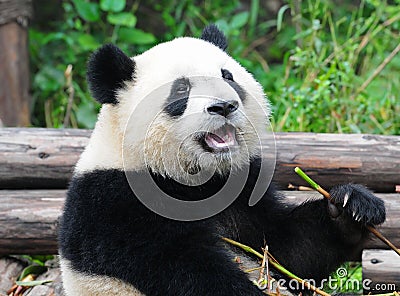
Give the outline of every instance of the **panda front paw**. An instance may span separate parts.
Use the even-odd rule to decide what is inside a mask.
[[[378,225],[384,222],[386,217],[386,212],[383,200],[377,197],[364,186],[357,184],[348,184],[336,186],[330,191],[331,199],[328,206],[328,212],[333,219],[336,219],[345,214],[347,220],[355,221],[364,225]]]

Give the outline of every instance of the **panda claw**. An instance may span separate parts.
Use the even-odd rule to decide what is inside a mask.
[[[385,206],[383,201],[363,186],[358,184],[346,184],[344,185],[339,185],[333,188],[330,193],[333,201],[341,205],[344,213],[348,216],[349,220],[366,225],[366,224],[379,225],[385,221]]]
[[[347,192],[344,197],[343,208],[345,207],[349,199],[349,193]]]

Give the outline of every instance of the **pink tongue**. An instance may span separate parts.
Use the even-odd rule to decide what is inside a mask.
[[[233,146],[236,144],[236,140],[234,128],[230,126],[224,126],[211,133],[207,134],[206,139],[207,144],[212,147],[217,148],[228,148],[229,146]]]
[[[224,140],[218,136],[214,134],[210,134],[209,136],[213,138],[213,139],[219,143],[224,143]]]

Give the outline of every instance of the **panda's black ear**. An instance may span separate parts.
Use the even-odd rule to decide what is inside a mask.
[[[118,104],[117,95],[117,91],[125,86],[124,82],[134,80],[135,65],[134,61],[123,53],[119,48],[112,44],[105,44],[90,56],[87,68],[87,79],[92,96],[99,102],[102,104]]]
[[[227,40],[225,36],[221,30],[219,30],[217,26],[213,24],[211,24],[204,28],[204,29],[200,38],[211,43],[225,51],[228,45]]]

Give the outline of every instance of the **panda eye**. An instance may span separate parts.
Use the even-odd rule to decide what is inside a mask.
[[[233,80],[233,76],[232,74],[229,70],[223,69],[221,69],[222,77],[227,80],[231,81],[235,81]]]

